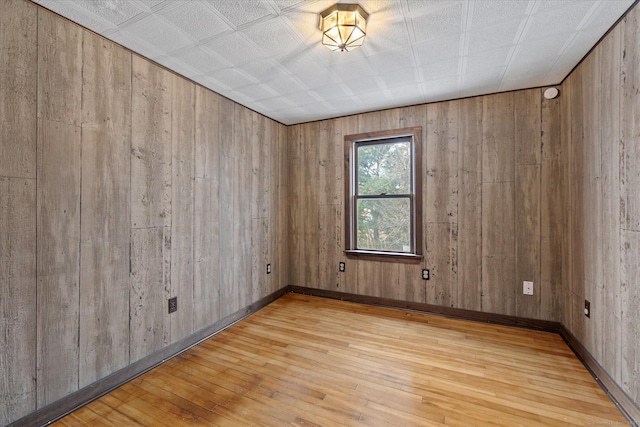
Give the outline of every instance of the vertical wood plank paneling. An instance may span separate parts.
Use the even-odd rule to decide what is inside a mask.
[[[82,96],[83,101],[82,142],[80,273],[80,349],[79,384],[83,387],[129,364],[129,319],[130,179],[131,86],[131,53],[118,46],[89,32],[83,32],[83,67]]]
[[[235,249],[236,245],[234,223],[240,220],[234,214],[234,206],[236,194],[234,193],[236,145],[234,139],[235,108],[233,102],[225,98],[220,98],[219,114],[219,137],[221,153],[220,168],[220,279],[219,297],[220,301],[220,318],[224,317],[234,312],[235,306],[235,294],[234,289],[235,277]]]
[[[35,410],[36,406],[36,235],[35,209],[36,205],[36,182],[32,179],[0,178],[0,267],[0,331],[11,331],[0,335],[0,346],[2,354],[0,358],[0,424],[5,425]]]
[[[583,113],[582,66],[573,71],[570,82],[571,130],[571,218],[570,226],[572,231],[571,238],[571,281],[568,299],[571,305],[569,315],[570,329],[579,340],[584,343],[584,316],[582,312],[583,303],[585,298],[584,249],[585,228],[583,182],[585,175],[583,149]]]
[[[252,112],[235,122],[241,107],[203,89],[210,98],[201,106],[193,84],[33,4],[19,0],[5,0],[0,7],[0,58],[6,67],[0,78],[0,139],[4,148],[0,154],[0,209],[3,219],[0,237],[1,326],[12,333],[1,340],[0,377],[0,423],[8,423],[159,349],[220,317],[218,296],[220,277],[224,279],[228,314],[288,283],[285,268],[259,285],[257,294],[252,294],[251,268],[258,265],[262,274],[266,260],[275,257],[282,266],[289,264],[287,219],[289,166],[286,128]],[[250,247],[242,244],[259,235],[260,258],[252,263]],[[167,315],[167,297],[178,295],[178,313]],[[220,252],[220,228],[225,229],[225,251]],[[336,175],[327,183],[333,185],[342,179]],[[305,145],[305,154],[317,146]],[[252,231],[252,216],[259,222]]]
[[[398,283],[398,289],[393,299],[415,302],[426,302],[426,281],[422,279],[422,270],[425,266],[422,264],[405,264],[399,266]]]
[[[569,209],[568,196],[568,182],[566,178],[567,164],[567,155],[566,144],[562,141],[561,120],[561,103],[565,103],[568,96],[563,86],[561,99],[542,100],[542,152],[541,175],[540,252],[540,286],[534,292],[538,291],[540,295],[540,318],[559,321],[564,299],[563,288],[570,282],[565,270],[568,259],[565,254],[567,247],[568,213]]]
[[[195,149],[194,218],[193,250],[194,254],[194,279],[193,302],[194,329],[198,330],[212,323],[220,318],[220,256],[220,226],[221,218],[220,213],[219,176],[221,167],[219,129],[218,118],[220,114],[220,97],[206,89],[196,86]]]
[[[515,146],[514,109],[513,92],[483,97],[483,156],[482,175],[483,179],[482,194],[482,250],[483,254],[482,277],[483,290],[482,299],[482,310],[502,314],[515,314],[515,291],[516,287],[515,258],[515,191],[514,184],[515,162]]]
[[[453,222],[429,222],[427,225],[427,250],[426,254],[431,273],[431,277],[426,289],[426,303],[452,307],[457,305],[457,282],[458,278],[457,265],[457,243],[458,235],[457,224]]]
[[[242,106],[236,105],[233,110],[235,115],[233,137],[235,148],[234,167],[232,177],[232,186],[234,195],[233,208],[234,270],[233,292],[231,294],[232,299],[227,301],[231,314],[250,302],[252,287],[251,226],[251,200],[244,195],[251,194],[251,179],[252,149],[250,142],[253,136],[254,117],[253,112]]]
[[[131,206],[132,231],[131,236],[130,347],[130,363],[135,361],[159,349],[170,341],[170,319],[166,305],[171,291],[171,251],[172,169],[171,165],[172,153],[172,74],[133,54],[132,61]]]
[[[603,352],[601,363],[615,381],[621,382],[621,319],[620,286],[620,230],[621,226],[620,215],[620,152],[621,116],[620,105],[622,97],[621,67],[622,57],[621,43],[622,39],[622,27],[617,25],[601,43],[599,51],[602,90],[600,107],[601,133],[602,179],[603,203],[602,213],[603,219],[603,313]]]
[[[132,193],[131,218],[133,228],[142,228],[171,226],[171,138],[172,74],[136,55],[132,55],[132,128],[131,189]]]
[[[35,410],[36,404],[37,309],[36,302],[36,179],[37,107],[37,8],[32,4],[19,0],[8,0],[0,3],[0,61],[2,68],[0,75],[0,167],[0,253],[0,331],[11,331],[0,335],[0,425],[5,425]]]
[[[194,332],[194,218],[195,134],[195,85],[176,75],[172,75],[172,118],[171,147],[172,151],[171,166],[171,201],[172,205],[171,228],[171,286],[170,297],[177,297],[178,310],[170,315],[171,333],[169,342],[173,342]]]
[[[373,111],[375,112],[364,113],[357,116],[358,122],[358,132],[360,133],[382,131],[382,118],[383,112],[379,111]],[[386,114],[386,111],[383,113]]]
[[[341,229],[339,226],[342,188],[339,184],[343,181],[338,179],[338,172],[342,173],[341,162],[342,158],[336,148],[340,145],[335,136],[336,120],[327,120],[320,123],[318,139],[319,195],[318,229],[319,235],[319,250],[318,254],[319,260],[319,286],[324,289],[339,290],[339,273],[338,268],[340,249],[341,251],[339,233]]]
[[[41,407],[78,389],[79,269],[81,141],[80,136],[81,109],[82,29],[48,12],[38,10],[38,107],[37,206],[37,279],[37,405]]]
[[[482,275],[483,279],[482,310],[488,312],[513,315],[515,311],[515,255],[514,205],[512,201],[514,197],[514,185],[510,182],[504,183],[483,183],[482,229],[483,255]]]
[[[482,172],[483,182],[513,182],[515,171],[514,167],[515,155],[514,141],[515,137],[514,110],[514,92],[507,92],[483,97],[483,141],[482,145],[483,153]]]
[[[252,218],[265,218],[269,215],[270,192],[270,159],[271,155],[270,148],[270,140],[271,134],[268,128],[268,119],[261,115],[254,113],[254,127],[251,140],[252,150],[251,187],[252,191],[251,198],[255,203],[252,207]]]
[[[289,214],[291,187],[289,180],[289,171],[290,165],[289,161],[288,138],[287,128],[283,125],[278,124],[278,153],[279,165],[276,170],[278,177],[278,211],[274,214],[277,224],[277,239],[278,243],[277,260],[277,265],[274,267],[278,269],[279,278],[278,289],[290,284],[289,275],[289,265],[291,257],[294,254],[290,250],[290,233]]]
[[[621,388],[637,403],[640,399],[640,314],[637,309],[640,304],[640,270],[638,261],[640,257],[640,231],[622,230],[621,235],[622,246],[621,291],[621,305],[622,313],[621,336]]]
[[[302,166],[300,154],[300,150],[302,126],[298,125],[287,128],[289,155],[288,161],[289,165],[288,182],[289,195],[289,208],[287,211],[288,223],[290,231],[288,242],[291,255],[288,267],[289,273],[289,284],[300,286],[304,286],[304,282],[302,278],[303,272],[302,267],[303,263],[302,254],[304,241],[303,236],[304,232],[302,218],[304,214],[304,206],[302,202],[303,193],[302,186],[303,175],[301,170]]]
[[[560,322],[573,332],[572,328],[571,315],[572,308],[571,300],[573,276],[573,261],[572,257],[573,249],[573,233],[571,232],[573,223],[573,207],[572,203],[573,197],[573,191],[572,184],[573,180],[572,139],[572,115],[571,106],[573,73],[565,81],[562,86],[562,96],[560,97],[561,119],[561,143],[563,150],[561,161],[563,168],[562,175],[564,179],[565,201],[564,205],[566,208],[564,222],[563,242],[564,246],[562,253],[562,269],[564,281],[560,292],[562,304],[562,309],[560,313]]]
[[[426,302],[446,306],[455,306],[457,302],[457,235],[458,203],[458,141],[460,102],[452,101],[427,105],[426,139],[427,143],[426,160],[427,168],[425,176],[426,186],[424,197],[426,217],[425,237],[426,241],[426,264],[432,271],[432,280],[427,284]]]
[[[81,100],[82,52],[82,29],[67,20],[42,9],[38,9],[38,18],[38,117],[77,126],[81,123]]]
[[[193,313],[194,330],[200,329],[214,322],[220,318],[221,255],[220,248],[221,221],[219,203],[219,181],[200,178],[196,178],[194,185],[195,198],[194,203],[194,266]]]
[[[540,202],[541,196],[540,187],[541,173],[540,169],[541,155],[541,101],[542,97],[538,89],[515,91],[514,96],[515,152],[515,190],[516,270],[516,315],[527,318],[539,318],[541,308],[540,255],[540,221],[541,207]],[[534,282],[534,292],[531,296],[522,294],[522,284],[524,280]]]
[[[268,263],[269,233],[269,223],[268,218],[255,218],[251,220],[251,227],[252,231],[251,238],[252,279],[251,294],[251,302],[259,300],[262,296],[266,296],[266,289],[268,285],[268,278],[266,268]]]
[[[328,120],[320,123],[318,139],[319,188],[319,205],[333,205],[340,204],[342,200],[341,194],[343,189],[341,175],[343,173],[342,162],[342,146],[336,138],[336,120]]]
[[[80,211],[80,194],[81,148],[80,129],[73,125],[41,119],[39,123],[38,139],[37,232],[37,307],[38,340],[37,353],[37,392],[38,408],[48,404],[78,389],[79,271]]]
[[[640,164],[637,160],[640,156],[640,47],[638,41],[640,37],[640,12],[636,6],[627,16],[624,21],[623,50],[622,73],[622,90],[623,94],[622,105],[622,139],[623,149],[621,161],[621,178],[622,228],[628,230],[640,230],[640,184]]]
[[[297,267],[301,270],[300,281],[310,287],[319,288],[319,267],[318,263],[319,257],[319,233],[317,225],[319,220],[319,194],[320,190],[318,186],[319,178],[318,144],[317,139],[320,127],[320,122],[314,122],[302,128],[301,163],[302,182],[300,183],[302,195],[301,202],[306,208],[305,214],[299,218],[301,228],[303,232],[301,236],[303,240],[301,244],[302,254],[301,264]],[[312,182],[317,184],[311,186],[307,184]]]
[[[5,0],[0,5],[0,63],[3,64],[0,76],[0,139],[2,146],[0,153],[0,177],[35,178],[36,164],[37,102],[36,98],[37,64],[37,7],[22,0]]]
[[[602,350],[603,293],[602,288],[603,279],[602,250],[603,243],[602,226],[601,138],[599,109],[601,93],[601,83],[599,63],[600,50],[596,49],[582,62],[580,69],[581,111],[581,139],[574,152],[579,159],[575,159],[582,173],[573,175],[578,179],[575,195],[577,203],[574,207],[577,214],[581,216],[582,228],[576,228],[572,230],[577,236],[577,243],[581,245],[576,247],[583,258],[581,275],[583,280],[574,282],[574,290],[575,294],[591,301],[592,305],[591,318],[581,317],[581,326],[584,345],[597,360],[601,360]]]
[[[582,65],[583,137],[583,143],[580,151],[583,157],[584,173],[582,183],[582,196],[584,203],[582,213],[584,220],[583,238],[584,270],[584,296],[593,303],[591,317],[585,324],[588,339],[582,342],[597,360],[601,360],[602,352],[603,305],[602,301],[603,273],[603,238],[602,229],[603,207],[601,169],[602,165],[601,156],[602,145],[600,129],[602,125],[600,121],[601,87],[600,64],[599,59],[600,49],[595,49],[584,61]]]
[[[339,283],[341,291],[354,294],[358,293],[358,267],[359,261],[356,259],[347,259],[343,254],[341,259],[345,264],[345,271],[339,274]],[[342,170],[344,171],[344,165],[347,160],[344,156],[344,136],[357,133],[358,131],[358,116],[349,116],[339,120],[338,128],[341,128],[341,136],[337,139],[336,143],[340,144]],[[339,223],[341,227],[340,238],[340,247],[343,251],[346,244],[345,239],[346,239],[344,226],[345,222],[346,208],[343,202],[342,206],[340,219]],[[340,190],[344,199],[344,176],[343,179],[343,184]]]
[[[358,260],[356,264],[357,272],[357,292],[360,295],[375,296],[382,296],[383,280],[383,263],[376,261],[368,261]]]
[[[456,223],[458,215],[458,130],[460,101],[455,101],[427,104],[427,119],[426,130],[427,136],[426,159],[427,167],[425,176],[426,186],[424,199],[427,222],[439,223],[448,222]]]
[[[523,165],[540,164],[542,151],[540,134],[542,124],[541,109],[542,97],[539,89],[531,89],[514,92],[514,112],[515,142],[516,164]]]
[[[400,124],[401,114],[401,109],[399,108],[392,109],[381,111],[381,122],[380,127],[384,130],[390,130],[397,129],[401,128]]]
[[[170,336],[167,299],[170,279],[171,247],[170,235],[171,231],[170,227],[151,227],[131,230],[131,280],[130,303],[130,362],[132,363],[168,344]]]
[[[398,292],[399,281],[399,277],[401,269],[401,264],[395,263],[386,262],[381,265],[382,275],[382,279],[379,292],[379,296],[386,298],[397,298]]]
[[[252,138],[251,196],[252,204],[251,208],[252,216],[251,245],[252,267],[252,289],[251,302],[256,301],[260,298],[267,286],[268,278],[266,274],[266,267],[268,263],[269,243],[269,223],[268,219],[270,191],[270,133],[267,127],[267,119],[263,116],[255,114]]]
[[[341,230],[339,226],[339,212],[340,206],[333,204],[328,204],[319,206],[319,220],[318,224],[319,236],[319,284],[322,289],[339,290],[339,275],[345,273],[340,273],[338,267],[341,248],[339,244],[340,241],[339,234]]]
[[[540,189],[541,169],[539,164],[526,164],[516,166],[515,204],[516,208],[515,216],[516,264],[516,315],[525,318],[539,318],[541,309],[540,248],[540,215],[541,209],[540,202],[541,198]],[[522,291],[522,284],[524,280],[534,282],[534,290],[533,295],[524,295]]]
[[[640,166],[638,162],[640,155],[640,47],[638,43],[640,36],[640,12],[636,6],[625,18],[623,27],[622,82],[621,117],[622,121],[620,153],[621,253],[622,266],[621,271],[621,356],[621,372],[622,388],[635,400],[636,404],[640,404],[640,315],[637,308],[640,304],[640,287],[638,263],[640,256]]]
[[[221,103],[227,104],[229,101],[217,94],[201,86],[195,85],[195,161],[194,165],[195,175],[197,179],[220,180],[221,154],[221,122],[230,120],[233,117],[222,117]]]
[[[458,164],[459,169],[458,176],[458,275],[457,303],[459,308],[481,311],[482,279],[482,133],[482,97],[464,99],[460,101],[459,141]]]
[[[269,232],[267,245],[268,261],[271,265],[272,269],[270,276],[267,276],[266,288],[262,291],[267,295],[272,293],[281,288],[282,274],[284,270],[282,262],[278,251],[282,241],[280,233],[281,228],[279,224],[280,219],[278,215],[279,212],[285,213],[286,208],[280,210],[280,202],[281,168],[281,140],[280,129],[285,126],[268,120],[270,163],[268,173],[270,177],[270,197],[268,217],[268,226]]]

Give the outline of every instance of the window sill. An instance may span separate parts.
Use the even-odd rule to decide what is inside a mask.
[[[373,261],[391,262],[410,263],[420,263],[423,259],[423,255],[419,254],[398,253],[390,252],[383,252],[359,250],[345,250],[344,252],[348,258],[352,258]]]

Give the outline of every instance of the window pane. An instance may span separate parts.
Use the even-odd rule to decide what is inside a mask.
[[[357,172],[358,186],[357,190],[359,195],[404,194],[409,194],[411,190],[411,147],[410,142],[385,143],[357,146]]]
[[[410,233],[410,198],[384,198],[380,199],[357,199],[357,249],[366,249],[399,252],[411,252]]]

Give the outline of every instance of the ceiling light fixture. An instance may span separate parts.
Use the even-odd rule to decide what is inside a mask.
[[[323,35],[322,44],[335,51],[349,51],[362,45],[366,32],[366,24],[369,14],[362,9],[358,4],[343,4],[339,3],[321,12],[321,28]]]

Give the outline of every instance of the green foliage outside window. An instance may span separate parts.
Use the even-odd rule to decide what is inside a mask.
[[[411,206],[410,202],[411,184],[411,143],[405,140],[371,144],[364,144],[357,147],[357,249],[365,249],[398,252],[411,252]]]

